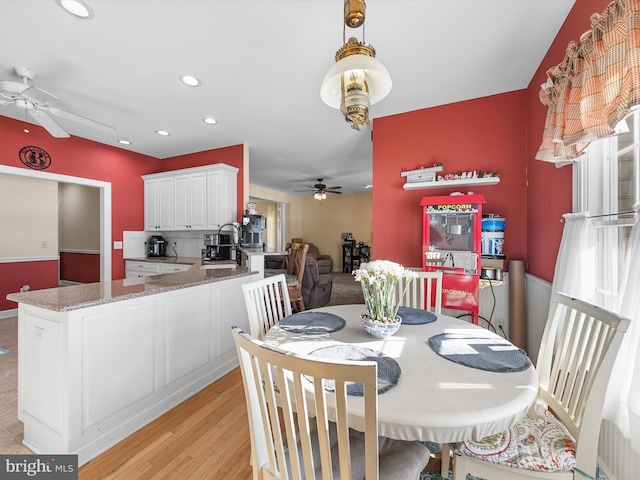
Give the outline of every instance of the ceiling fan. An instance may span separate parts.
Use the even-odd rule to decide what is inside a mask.
[[[22,78],[22,82],[10,80],[0,81],[0,105],[14,105],[22,109],[37,123],[47,130],[55,138],[67,138],[70,136],[51,116],[56,116],[111,134],[115,135],[116,131],[113,127],[67,112],[49,105],[48,100],[52,99],[58,100],[58,97],[38,87],[28,84],[37,75],[33,70],[22,66],[17,66],[13,68],[17,75]]]
[[[310,191],[314,191],[314,198],[318,199],[326,198],[326,193],[342,194],[342,192],[335,190],[341,189],[341,186],[328,187],[323,183],[323,179],[319,178],[317,183],[307,189],[303,190],[296,190],[296,192]]]

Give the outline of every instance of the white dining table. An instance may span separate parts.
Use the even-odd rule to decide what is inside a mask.
[[[343,318],[346,323],[343,329],[327,334],[304,334],[290,332],[277,325],[267,332],[263,342],[284,350],[306,355],[318,348],[342,344],[349,344],[378,351],[396,360],[402,371],[397,386],[378,395],[378,421],[379,435],[401,440],[417,440],[446,443],[479,438],[503,431],[523,416],[536,398],[538,384],[535,368],[531,366],[519,372],[493,372],[458,364],[435,353],[429,345],[429,338],[442,333],[455,333],[502,338],[476,325],[440,313],[432,323],[417,325],[402,325],[394,335],[383,339],[373,337],[362,328],[360,317],[365,310],[364,305],[342,305],[314,309],[307,312],[326,312]],[[349,396],[348,409],[350,425],[360,431],[363,427],[362,397]]]

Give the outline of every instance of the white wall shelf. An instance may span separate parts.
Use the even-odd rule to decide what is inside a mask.
[[[454,186],[463,186],[486,185],[494,185],[500,182],[500,178],[496,176],[494,177],[488,177],[453,180],[449,180],[426,182],[418,182],[410,183],[408,182],[403,185],[403,189],[407,190],[424,189],[445,187]]]

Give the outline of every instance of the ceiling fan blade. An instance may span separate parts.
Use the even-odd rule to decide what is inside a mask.
[[[55,99],[59,100],[59,97],[39,87],[31,85],[29,89],[26,90],[33,89],[35,89],[46,94],[47,95]]]
[[[343,188],[340,186],[336,186],[334,187],[326,187],[325,190],[330,190],[339,189]]]
[[[53,137],[60,138],[69,138],[70,136],[67,132],[50,117],[43,111],[31,108],[28,109],[28,113],[33,119],[50,133]]]
[[[311,189],[297,190],[294,191],[296,192],[301,192],[314,191],[317,189],[313,188],[309,188]]]
[[[38,87],[33,86],[29,86],[19,95],[26,100],[30,101],[35,104],[39,104],[46,105],[49,100],[54,99],[58,99],[58,97]]]
[[[49,108],[48,111],[52,114],[75,122],[101,131],[112,135],[116,135],[116,129],[107,125],[74,114],[55,108]]]
[[[343,192],[338,191],[334,191],[326,190],[326,193],[338,194],[342,194]]]

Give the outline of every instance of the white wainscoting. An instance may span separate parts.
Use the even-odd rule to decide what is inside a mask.
[[[602,473],[610,480],[640,480],[640,454],[632,450],[630,441],[624,438],[618,429],[611,422],[603,421],[601,425],[598,450],[599,463]],[[527,350],[534,363],[546,321],[551,292],[551,284],[534,276],[527,274],[525,279],[527,328]]]
[[[496,328],[498,334],[502,335],[508,338],[509,334],[509,274],[505,273],[502,281],[495,284],[493,282],[488,286],[479,290],[479,316],[488,321]],[[483,320],[479,320],[479,324],[483,326]],[[489,327],[488,328],[493,331],[493,328]]]
[[[527,352],[533,362],[537,362],[537,355],[548,314],[551,291],[551,284],[528,273],[525,277],[525,290],[526,322]]]

